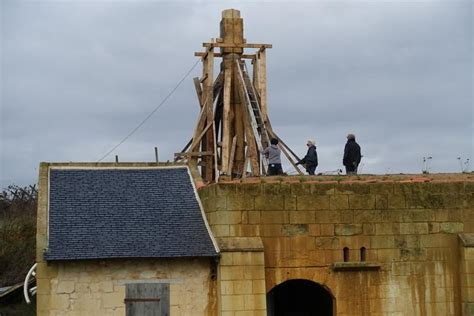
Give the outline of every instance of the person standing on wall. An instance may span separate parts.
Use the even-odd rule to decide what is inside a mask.
[[[318,158],[316,150],[315,141],[313,140],[308,140],[307,142],[308,150],[306,156],[296,164],[304,164],[307,171],[309,175],[314,175],[316,169],[318,165]]]
[[[347,175],[357,174],[357,170],[361,160],[361,150],[359,144],[356,143],[355,136],[354,134],[347,134],[347,142],[344,149],[343,164],[345,167]]]
[[[268,175],[272,176],[273,175],[279,175],[283,173],[281,163],[281,151],[278,147],[278,141],[275,137],[270,140],[271,145],[264,150],[265,155],[269,161],[268,170]]]

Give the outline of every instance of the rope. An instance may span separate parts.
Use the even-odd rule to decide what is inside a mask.
[[[130,137],[142,126],[143,126],[148,119],[150,119],[171,96],[179,87],[182,83],[189,75],[194,69],[201,60],[202,59],[198,59],[196,62],[190,69],[176,85],[167,95],[153,111],[144,119],[116,145],[100,158],[97,162],[101,162],[103,160],[116,149],[121,145]]]

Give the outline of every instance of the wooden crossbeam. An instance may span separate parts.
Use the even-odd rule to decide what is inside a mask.
[[[217,47],[222,48],[259,48],[257,49],[264,48],[272,48],[272,44],[263,44],[245,43],[241,44],[227,43],[213,43],[205,42],[204,44],[203,42],[203,47],[209,48],[213,48]]]
[[[175,157],[182,157],[199,156],[197,157],[204,156],[212,156],[214,153],[211,151],[205,151],[203,152],[186,152],[174,153]]]
[[[256,54],[243,54],[238,57],[245,59],[254,59],[256,58]],[[195,51],[194,56],[199,57],[203,57],[207,55],[207,52],[196,52]],[[223,57],[224,55],[225,54],[218,53],[214,53],[214,57]]]
[[[202,108],[203,107],[202,98],[202,89],[200,81],[198,77],[194,77],[196,78],[193,78],[193,83],[194,81],[195,88],[197,95],[200,107]]]
[[[236,147],[237,143],[237,136],[234,136],[232,142],[232,144],[230,158],[229,164],[227,172],[228,175],[232,176],[232,171],[235,154]]]

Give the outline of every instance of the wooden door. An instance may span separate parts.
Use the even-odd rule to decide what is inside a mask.
[[[169,284],[161,283],[135,283],[126,285],[126,296],[125,300],[126,308],[126,316],[168,316],[170,308],[169,299]]]

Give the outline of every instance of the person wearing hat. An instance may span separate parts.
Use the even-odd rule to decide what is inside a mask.
[[[296,164],[304,164],[307,171],[309,175],[314,175],[316,169],[318,165],[318,158],[316,149],[315,142],[314,140],[308,140],[307,143],[308,150],[306,156]]]
[[[346,175],[357,174],[357,170],[361,160],[361,150],[360,146],[356,143],[354,134],[347,134],[347,142],[345,146],[343,160],[343,165],[346,167]]]
[[[273,175],[278,175],[283,173],[282,169],[281,160],[281,151],[278,146],[278,139],[274,138],[273,137],[270,141],[271,145],[264,150],[265,155],[269,161],[268,170],[268,175],[272,176]]]

